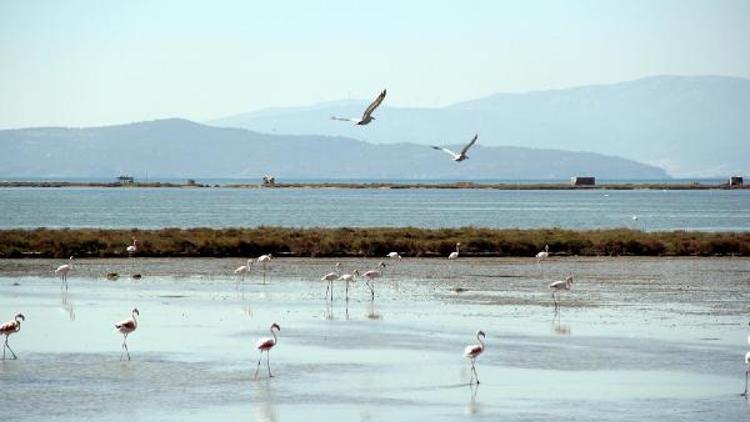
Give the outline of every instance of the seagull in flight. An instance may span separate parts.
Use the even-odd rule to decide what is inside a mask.
[[[385,88],[378,96],[367,108],[364,112],[361,118],[346,118],[334,116],[330,118],[333,120],[346,121],[355,123],[355,125],[365,125],[369,124],[373,120],[376,118],[371,115],[377,107],[381,104],[387,94]]]
[[[432,146],[432,148],[437,150],[441,150],[449,154],[453,157],[453,161],[460,162],[470,157],[466,154],[469,149],[475,144],[478,138],[478,134],[476,134],[472,140],[467,144],[464,147],[460,152],[461,153],[456,153],[446,148],[436,146]]]

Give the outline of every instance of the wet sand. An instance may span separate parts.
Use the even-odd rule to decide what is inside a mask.
[[[4,321],[20,310],[28,317],[21,331],[9,339],[20,360],[0,362],[1,387],[18,399],[4,402],[2,420],[204,420],[210,417],[263,421],[304,420],[539,420],[750,420],[750,403],[738,396],[744,387],[743,359],[750,329],[750,258],[552,258],[538,267],[533,259],[463,258],[453,262],[441,259],[405,259],[388,267],[384,278],[377,281],[374,303],[360,279],[353,287],[347,307],[342,283],[336,283],[333,306],[326,305],[321,275],[331,270],[336,259],[276,259],[269,268],[265,286],[258,269],[239,286],[230,271],[245,262],[239,259],[81,259],[65,295],[51,272],[60,260],[0,260],[0,317]],[[282,326],[278,346],[270,353],[274,378],[269,379],[263,366],[257,380],[252,379],[258,355],[253,346],[258,337],[265,336],[272,321]],[[478,328],[487,332],[487,348],[476,364],[482,384],[469,388],[468,362],[460,355]],[[126,316],[134,304],[141,312],[139,329],[128,338],[133,361],[119,362],[121,337],[111,325]],[[555,314],[546,284],[573,272],[576,276],[575,290],[563,296],[561,312]],[[373,268],[379,260],[343,259],[345,270]],[[123,275],[116,281],[105,280],[107,271]],[[143,274],[141,281],[129,278],[132,273]]]

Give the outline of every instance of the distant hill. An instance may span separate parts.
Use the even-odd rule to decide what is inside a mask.
[[[619,156],[660,166],[676,177],[705,177],[750,174],[750,79],[714,76],[656,76],[622,83],[516,94],[499,94],[442,108],[390,108],[387,97],[383,107],[376,112],[377,121],[364,128],[329,120],[330,115],[358,116],[369,100],[331,102],[308,107],[271,109],[215,120],[211,124],[277,133],[346,136],[377,143],[394,143],[409,142],[421,144],[462,142],[476,132],[480,132],[480,143],[485,146],[502,145],[587,151]]]
[[[491,147],[480,144],[470,151],[470,159],[460,164],[452,162],[445,153],[420,145],[406,143],[378,145],[342,137],[278,135],[263,134],[242,129],[213,127],[179,119],[170,119],[115,126],[91,128],[35,128],[0,131],[0,177],[113,177],[123,173],[141,175],[146,172],[153,177],[207,178],[212,177],[259,177],[265,174],[274,174],[281,182],[285,179],[452,179],[457,180],[498,179],[564,179],[574,175],[593,175],[608,179],[655,179],[668,177],[663,169],[620,158],[591,153],[512,147]]]

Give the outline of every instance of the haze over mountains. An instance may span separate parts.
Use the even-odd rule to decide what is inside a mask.
[[[140,176],[147,172],[151,177],[214,178],[259,178],[265,174],[274,174],[280,181],[292,179],[440,179],[466,180],[487,179],[564,179],[576,175],[593,175],[608,179],[655,179],[668,177],[662,169],[620,158],[591,153],[511,147],[495,147],[479,144],[469,152],[470,159],[460,164],[452,162],[446,154],[423,145],[407,143],[376,145],[349,138],[308,135],[301,136],[264,134],[242,129],[214,127],[179,119],[169,119],[123,125],[92,128],[33,128],[0,131],[0,177],[113,177],[123,173]]]
[[[375,112],[377,120],[365,128],[330,120],[331,115],[358,117],[370,100],[351,100],[327,103],[306,107],[269,109],[215,120],[211,124],[275,133],[346,136],[377,143],[459,144],[468,140],[475,132],[479,132],[481,146],[503,145],[594,152],[622,157],[662,167],[675,177],[724,177],[731,174],[750,175],[750,79],[715,76],[656,76],[622,83],[516,94],[499,94],[441,108],[400,108],[388,106],[389,101],[397,101],[398,92],[391,92],[382,107]],[[383,87],[372,87],[374,96]]]

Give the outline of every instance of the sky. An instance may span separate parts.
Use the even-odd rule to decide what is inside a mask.
[[[298,106],[342,99],[368,99],[388,87],[390,106],[437,107],[502,92],[520,92],[624,81],[659,74],[750,76],[750,56],[746,47],[750,36],[750,0],[674,0],[444,1],[264,1],[28,0],[1,0],[0,5],[0,128],[43,126],[95,126],[174,117],[203,121],[270,107]]]

